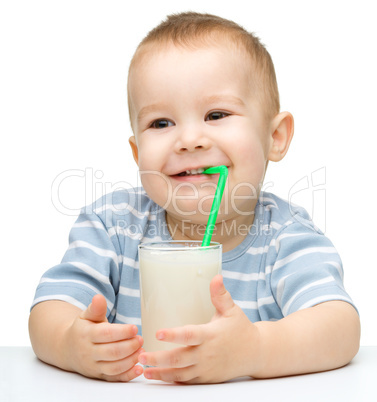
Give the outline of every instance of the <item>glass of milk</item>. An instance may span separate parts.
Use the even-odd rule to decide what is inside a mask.
[[[222,247],[220,243],[211,242],[209,246],[201,247],[201,241],[165,241],[161,242],[143,243],[139,245],[139,263],[141,302],[142,334],[144,341],[143,347],[147,352],[171,349],[180,345],[156,340],[156,331],[165,328],[179,327],[191,324],[201,324],[208,323],[215,313],[215,309],[211,302],[209,285],[213,277],[221,273],[222,255]]]

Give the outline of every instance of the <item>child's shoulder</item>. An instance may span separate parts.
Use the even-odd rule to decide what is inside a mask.
[[[313,222],[308,212],[304,208],[293,203],[289,200],[285,200],[272,193],[266,192],[261,192],[257,207],[261,208],[259,214],[263,214],[264,220],[269,220],[269,225],[279,231],[289,227],[292,225],[311,230],[318,233],[322,233],[318,227]]]
[[[87,214],[95,214],[99,216],[116,217],[124,216],[128,215],[135,218],[142,219],[148,216],[159,207],[150,199],[142,187],[131,187],[129,188],[125,188],[108,193],[100,197],[90,204],[84,207],[83,211]]]

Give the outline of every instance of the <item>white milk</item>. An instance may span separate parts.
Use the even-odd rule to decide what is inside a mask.
[[[178,327],[190,324],[203,324],[209,322],[213,316],[215,311],[211,301],[209,287],[211,279],[221,272],[221,261],[222,254],[221,247],[210,249],[204,249],[188,247],[187,250],[175,251],[167,251],[144,249],[139,250],[140,285],[141,291],[142,334],[144,341],[143,348],[147,351],[168,350],[179,345],[156,340],[156,330],[165,328]]]

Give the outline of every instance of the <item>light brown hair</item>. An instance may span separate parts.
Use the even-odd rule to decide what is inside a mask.
[[[255,91],[264,108],[266,118],[271,118],[279,112],[280,108],[279,94],[274,66],[270,55],[265,47],[255,35],[247,31],[242,27],[234,22],[211,14],[203,14],[192,12],[186,12],[184,13],[174,14],[170,15],[156,27],[149,32],[139,45],[134,55],[130,65],[129,72],[134,66],[148,50],[171,43],[175,45],[190,48],[202,45],[210,45],[215,43],[218,45],[221,41],[228,40],[234,48],[238,48],[246,54],[251,62],[251,75],[250,80]],[[131,119],[130,95],[128,91],[128,100],[130,116]]]

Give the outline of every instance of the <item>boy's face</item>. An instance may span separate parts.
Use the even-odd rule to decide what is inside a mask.
[[[241,215],[250,220],[256,203],[265,172],[269,152],[272,145],[270,122],[266,122],[265,115],[251,87],[249,78],[252,73],[250,62],[238,51],[226,46],[200,48],[192,50],[171,45],[158,51],[149,51],[131,70],[129,80],[129,90],[132,120],[135,137],[131,137],[130,141],[136,161],[139,166],[142,183],[148,195],[174,217],[202,224],[206,224],[218,178],[216,174],[212,176],[197,174],[196,170],[211,166],[226,165],[229,171],[228,181],[218,219],[234,218]]]

